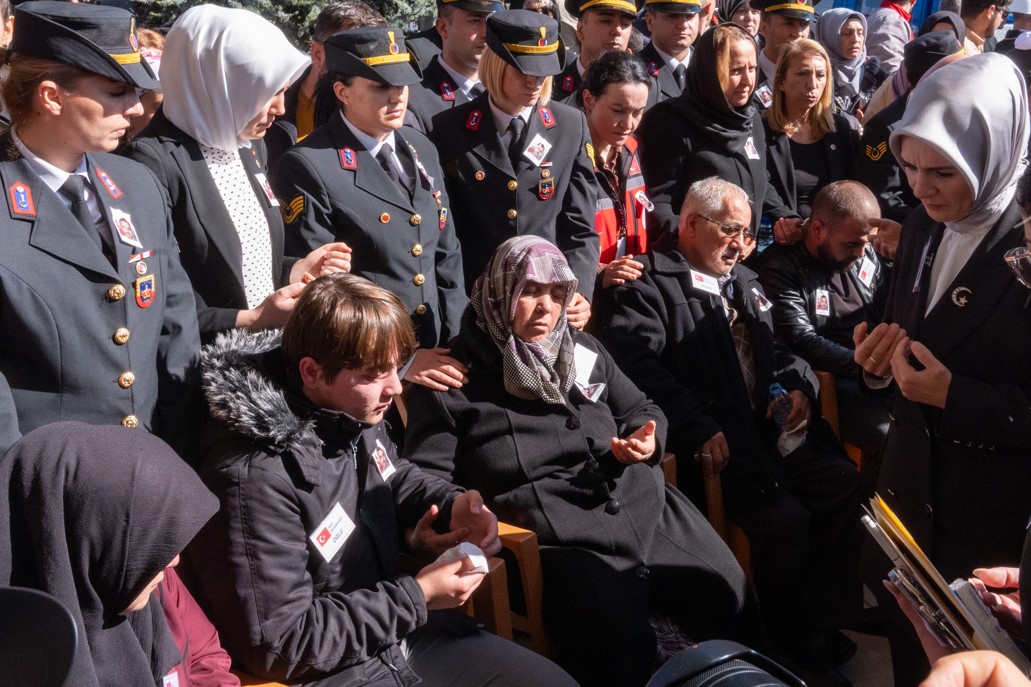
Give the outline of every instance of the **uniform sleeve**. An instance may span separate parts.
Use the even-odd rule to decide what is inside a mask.
[[[670,437],[671,450],[678,453],[693,453],[694,449],[722,430],[718,423],[706,414],[692,392],[677,380],[674,374],[665,367],[663,357],[667,344],[667,324],[669,320],[662,298],[654,286],[639,279],[633,282],[601,291],[597,297],[592,320],[596,324],[591,331],[614,357],[622,371],[633,384],[653,399],[668,419],[672,430]]]
[[[183,657],[183,668],[191,687],[238,687],[240,680],[230,672],[231,658],[222,647],[216,630],[174,570],[168,569],[161,584],[161,601],[166,619]]]
[[[902,174],[901,168],[888,147],[888,130],[875,116],[864,129],[860,142],[858,157],[858,180],[869,188],[877,198],[883,216],[903,224],[912,209],[906,199],[906,189]]]
[[[407,574],[346,593],[338,590],[316,592],[308,568],[308,539],[293,488],[282,476],[270,470],[252,467],[245,470],[239,462],[226,470],[204,476],[207,486],[220,498],[221,508],[191,546],[191,558],[214,621],[230,654],[249,672],[262,678],[280,681],[298,681],[361,664],[394,644],[427,621],[427,610],[420,586]]]
[[[0,458],[16,442],[21,438],[17,414],[12,394],[8,383],[4,375],[0,372]]]
[[[563,206],[556,225],[557,246],[565,255],[573,272],[578,280],[578,291],[590,301],[593,297],[594,285],[600,253],[600,240],[594,228],[598,189],[596,185],[593,163],[588,156],[586,146],[590,139],[586,121],[582,112],[577,111],[580,127],[580,140],[572,167],[568,188],[563,200]]]
[[[288,152],[280,159],[274,189],[283,213],[285,229],[285,255],[301,259],[312,251],[335,240],[332,218],[333,211],[329,195],[320,173],[295,149]]]
[[[457,335],[459,330],[461,317],[468,302],[465,286],[461,247],[454,224],[449,198],[442,174],[435,182],[440,193],[441,207],[448,213],[445,225],[441,230],[436,249],[436,283],[440,308],[441,333],[438,341],[443,345]],[[440,169],[439,160],[436,167]]]

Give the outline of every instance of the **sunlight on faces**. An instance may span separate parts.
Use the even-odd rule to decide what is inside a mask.
[[[807,111],[815,106],[822,96],[827,84],[827,64],[823,57],[817,53],[804,53],[793,58],[789,64],[783,80],[779,87],[789,106],[789,111],[798,109]]]
[[[691,47],[698,35],[699,20],[700,14],[670,13],[650,10],[645,13],[646,22],[653,42],[657,48],[670,55],[679,59]]]
[[[720,75],[721,84],[728,104],[733,107],[742,107],[748,103],[756,84],[757,57],[754,42],[747,40],[737,40],[730,43],[729,50],[728,75]]]
[[[754,36],[759,31],[761,11],[752,8],[746,3],[737,10],[731,17],[730,21],[741,26],[750,34]]]
[[[402,390],[397,364],[385,371],[366,368],[340,370],[331,380],[327,380],[321,366],[312,357],[305,357],[298,363],[305,396],[319,407],[345,413],[356,420],[369,424],[375,424],[381,421],[389,408],[394,396],[400,394]]]
[[[512,334],[525,342],[533,342],[546,338],[554,329],[563,311],[567,295],[567,283],[541,284],[527,280],[515,304],[512,325]]]
[[[53,134],[69,141],[83,152],[112,152],[131,125],[130,118],[142,115],[144,110],[134,86],[99,75],[90,74],[79,78],[72,90],[63,90],[51,81],[44,81],[39,88],[44,88],[48,85],[56,89],[61,106],[57,121],[52,123],[54,127]]]
[[[865,41],[865,34],[862,22],[858,18],[853,18],[844,23],[840,31],[841,45],[841,52],[844,58],[849,60],[857,58],[862,51]]]
[[[349,87],[340,81],[334,83],[334,91],[338,100],[344,104],[344,114],[355,127],[367,134],[381,140],[391,132],[402,127],[406,113],[408,94],[408,86],[392,86],[356,75]]]
[[[486,13],[474,12],[459,8],[453,8],[447,18],[439,18],[436,24],[444,42],[444,58],[455,69],[463,68],[472,71],[477,70],[486,45]]]
[[[801,38],[809,38],[810,22],[806,19],[788,17],[774,13],[767,13],[764,20],[760,22],[760,30],[766,39],[764,52],[775,60],[781,46],[786,43]]]
[[[506,63],[501,85],[501,93],[491,93],[491,98],[499,109],[510,114],[517,114],[526,108],[535,105],[540,97],[542,89],[547,77],[539,77],[524,74],[510,64]]]
[[[584,102],[592,140],[596,148],[603,145],[619,149],[636,130],[645,110],[649,93],[648,86],[642,83],[614,83],[606,86],[600,97],[595,97],[588,91],[584,91]]]
[[[285,114],[285,93],[288,86],[284,86],[281,90],[277,92],[261,110],[241,131],[238,136],[243,140],[254,140],[263,138],[274,122],[276,117]]]
[[[686,215],[680,229],[682,236],[680,243],[681,251],[694,267],[712,276],[720,276],[728,274],[737,263],[743,247],[743,232],[751,230],[751,209],[746,198],[734,195],[724,199],[724,205],[721,211],[713,214],[708,220],[696,213]],[[731,226],[741,231],[733,236],[729,236],[722,230],[720,225]]]
[[[901,165],[914,194],[923,204],[929,216],[937,222],[948,222],[960,220],[969,214],[973,205],[973,193],[965,178],[953,164],[927,142],[906,135],[902,140],[900,148]]]
[[[602,53],[609,50],[626,51],[632,31],[633,16],[614,10],[588,10],[582,14],[577,23],[576,34],[581,44],[581,63],[588,65]]]
[[[846,218],[838,223],[832,230],[822,223],[822,235],[820,243],[816,247],[817,258],[826,266],[835,270],[843,270],[859,259],[863,257],[866,246],[869,242],[869,233],[871,228],[868,223],[855,218]],[[874,212],[872,216],[877,216],[878,212]]]

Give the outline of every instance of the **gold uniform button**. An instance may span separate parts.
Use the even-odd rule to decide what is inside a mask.
[[[116,302],[122,299],[126,294],[126,288],[121,284],[113,284],[107,291],[107,296],[110,301]]]
[[[422,218],[420,214],[416,213],[411,216],[409,220],[410,225],[415,226],[421,224]]]
[[[428,308],[425,304],[419,304],[415,309],[415,313],[418,315],[423,315],[427,312]]]
[[[518,186],[518,182],[515,180],[510,180],[507,184],[507,186],[508,190],[513,191],[517,190]]]
[[[133,372],[128,371],[119,375],[118,379],[118,383],[121,388],[126,389],[130,388],[134,384],[135,380],[135,376]]]
[[[545,179],[549,178],[551,175],[550,171],[546,169],[542,169],[541,172],[541,177]]]
[[[420,286],[424,284],[425,280],[424,274],[416,274],[413,278],[413,282],[416,286]]]
[[[518,216],[518,211],[514,209],[509,209],[506,214],[508,219],[513,220],[517,218]]]
[[[133,429],[139,427],[139,422],[138,418],[134,415],[126,415],[121,421],[121,425],[127,428]]]
[[[423,247],[419,244],[415,244],[411,250],[411,255],[417,257],[421,256],[423,252]]]
[[[121,345],[125,344],[129,340],[130,336],[130,331],[126,328],[120,328],[115,331],[113,336],[113,340],[116,344]]]

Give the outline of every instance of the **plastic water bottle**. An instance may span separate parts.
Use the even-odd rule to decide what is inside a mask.
[[[792,408],[792,400],[787,391],[778,383],[774,383],[770,385],[769,392],[772,409],[772,415],[778,426],[782,429],[785,427]]]

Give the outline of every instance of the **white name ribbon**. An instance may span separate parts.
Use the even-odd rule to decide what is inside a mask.
[[[309,536],[310,541],[315,545],[316,549],[326,562],[330,562],[339,551],[355,528],[355,524],[346,513],[338,501],[326,517]]]
[[[719,296],[720,290],[718,282],[716,278],[691,269],[690,274],[692,285],[696,288],[711,294]]]

